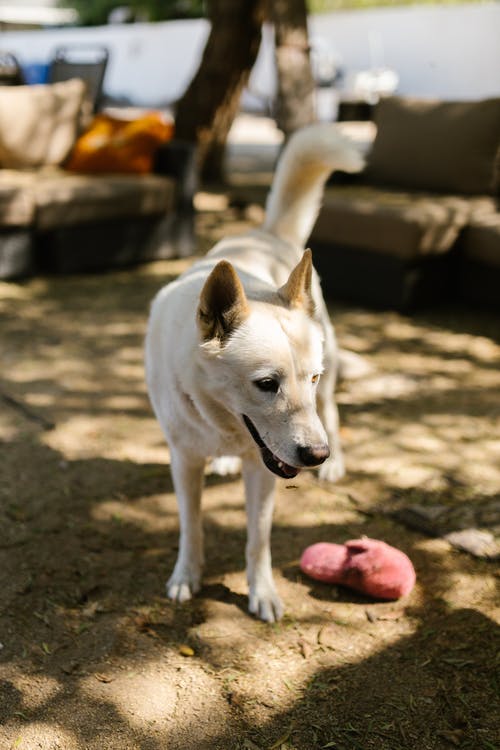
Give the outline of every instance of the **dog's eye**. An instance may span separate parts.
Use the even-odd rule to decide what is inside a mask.
[[[313,384],[317,384],[320,378],[320,375],[318,374],[314,374],[311,379],[311,380]]]
[[[268,392],[277,393],[279,386],[279,382],[274,378],[267,377],[259,380],[254,381],[254,385],[261,391]]]

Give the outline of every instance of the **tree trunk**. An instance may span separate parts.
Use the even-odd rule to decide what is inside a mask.
[[[307,12],[305,0],[270,0],[270,15],[275,27],[275,50],[278,79],[278,90],[275,116],[279,128],[284,132],[286,137],[296,130],[315,121],[315,104],[314,100],[315,84],[311,70],[307,24]]]
[[[209,0],[207,4],[211,29],[199,68],[188,88],[177,104],[176,121],[176,138],[197,143],[200,174],[203,180],[216,181],[222,178],[222,167],[225,145],[228,133],[238,109],[242,92],[258,53],[261,39],[261,29],[267,0]]]

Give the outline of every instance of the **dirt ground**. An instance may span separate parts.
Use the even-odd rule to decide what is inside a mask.
[[[446,540],[411,531],[388,513],[408,503],[466,508],[493,498],[500,488],[500,320],[490,314],[446,307],[408,317],[336,304],[332,310],[341,345],[363,355],[374,368],[364,379],[342,383],[339,396],[348,474],[337,486],[322,486],[312,473],[303,473],[291,484],[279,482],[273,541],[273,561],[278,588],[287,606],[282,623],[267,626],[246,614],[244,562],[245,522],[241,479],[208,477],[204,500],[208,563],[203,591],[192,603],[176,606],[164,597],[164,584],[176,557],[178,524],[166,449],[148,403],[143,377],[142,348],[149,302],[157,290],[190,262],[179,259],[97,276],[39,278],[21,283],[1,283],[0,488],[0,748],[7,750],[312,750],[434,750],[454,747],[487,750],[500,748],[498,565],[455,549]],[[317,541],[341,542],[364,535],[380,538],[406,551],[417,569],[417,585],[405,601],[378,602],[341,588],[306,580],[297,566],[302,549]],[[230,209],[223,195],[198,196],[200,252],[225,231],[237,231],[260,217],[259,208]]]

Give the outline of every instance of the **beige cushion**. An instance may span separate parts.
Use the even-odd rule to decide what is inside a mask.
[[[493,191],[495,155],[500,142],[500,98],[471,102],[447,102],[407,98],[391,97],[380,102],[376,109],[375,118],[377,133],[369,159],[366,174],[370,182],[399,188],[470,194],[486,194]]]
[[[455,196],[437,196],[433,194],[393,191],[367,186],[337,186],[326,189],[324,202],[310,240],[324,244],[334,244],[388,254],[403,259],[408,260],[427,255],[443,253],[450,249],[468,218],[470,213],[471,200]]]
[[[5,87],[0,87],[0,166],[11,168],[30,168],[45,165],[60,165],[66,159],[76,139],[80,112],[85,93],[85,83],[78,79],[72,79],[64,82],[44,85]]]

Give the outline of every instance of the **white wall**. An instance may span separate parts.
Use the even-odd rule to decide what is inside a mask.
[[[500,1],[474,4],[409,6],[337,13],[310,17],[310,33],[329,38],[340,54],[347,70],[365,68],[382,64],[395,69],[400,77],[399,91],[403,94],[455,98],[480,98],[500,95]],[[370,59],[371,48],[375,59]]]
[[[474,4],[410,6],[334,13],[310,17],[310,34],[326,39],[339,55],[347,73],[379,65],[394,68],[400,76],[399,93],[447,98],[478,98],[500,95],[500,1]],[[140,106],[156,106],[173,101],[183,92],[197,68],[209,29],[205,20],[188,20],[149,25],[145,24],[79,29],[68,29],[22,32],[3,32],[0,36],[0,48],[12,50],[26,63],[48,61],[56,45],[95,42],[107,45],[112,53],[105,84],[106,92],[115,96],[127,96]],[[271,29],[267,28],[258,62],[251,78],[250,89],[264,99],[273,95],[275,84]]]
[[[209,23],[203,19],[196,19],[154,24],[140,24],[83,28],[54,29],[38,31],[6,32],[0,33],[0,47],[18,55],[21,63],[48,62],[52,56],[55,48],[61,45],[74,45],[94,43],[107,46],[110,52],[110,60],[106,75],[104,87],[106,92],[116,97],[127,96],[140,106],[156,106],[174,101],[182,94],[197,69],[209,30]]]

